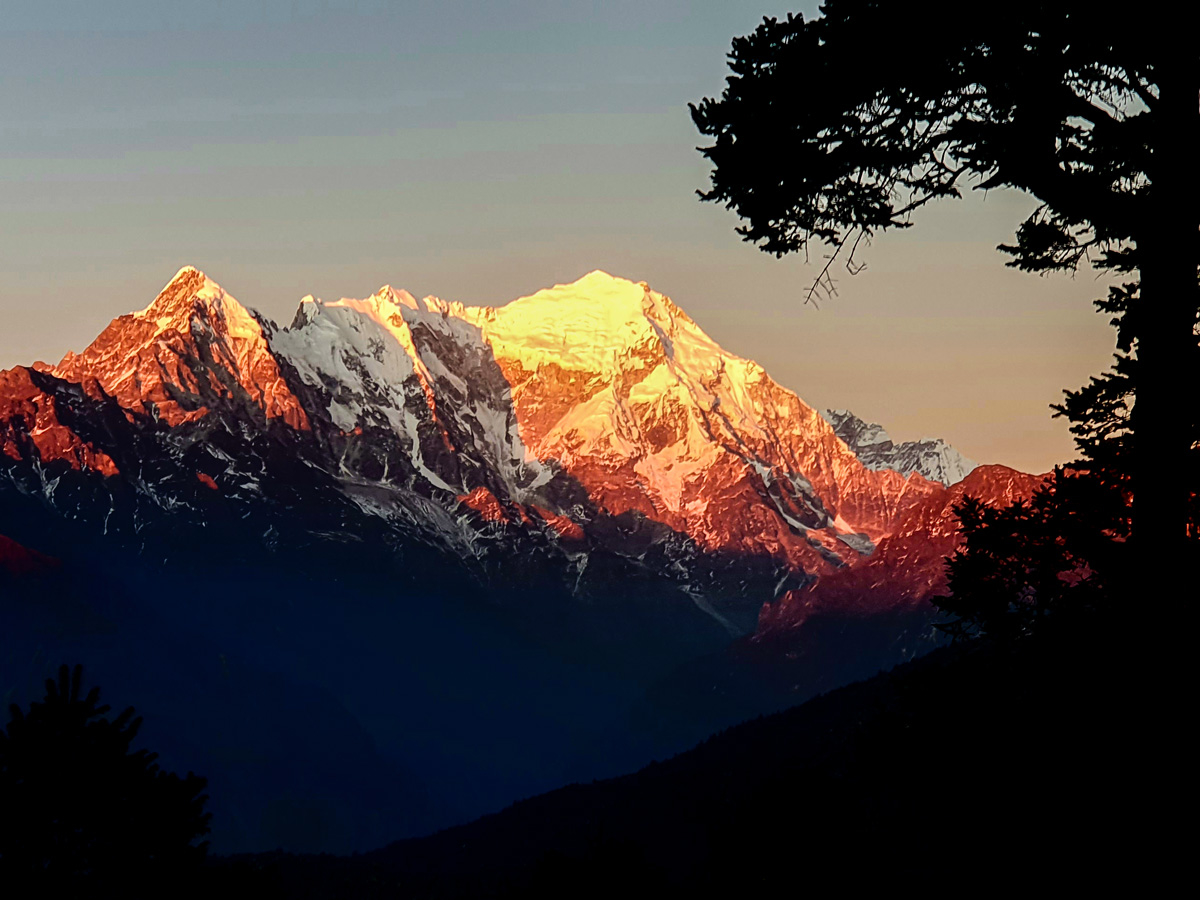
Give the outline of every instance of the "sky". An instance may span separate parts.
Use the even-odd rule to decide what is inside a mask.
[[[1115,336],[1089,302],[1107,289],[1091,272],[1041,277],[1010,270],[997,250],[1034,206],[1032,198],[1009,190],[940,203],[919,213],[914,228],[877,236],[858,275],[839,272],[837,294],[815,307],[803,301],[822,260],[770,256],[739,240],[734,213],[696,198],[710,173],[686,104],[722,91],[731,39],[791,10],[813,15],[817,4],[756,0],[402,2],[379,0],[30,2],[5,3],[0,36],[0,369],[83,349],[114,316],[144,307],[181,265],[194,264],[248,306],[286,324],[303,295],[366,297],[384,283],[473,305],[497,305],[598,269],[648,284],[671,297],[728,351],[753,359],[812,406],[842,408],[884,425],[896,440],[943,436],[970,458],[1040,472],[1074,457],[1069,431],[1048,407],[1109,364]]]

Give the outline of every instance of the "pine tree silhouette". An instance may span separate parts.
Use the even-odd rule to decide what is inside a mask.
[[[13,704],[8,727],[0,736],[0,894],[18,884],[42,884],[60,887],[116,887],[118,895],[139,895],[165,881],[181,887],[180,879],[200,870],[208,844],[196,842],[209,832],[204,779],[189,773],[185,778],[159,769],[154,752],[130,749],[143,720],[130,708],[110,719],[110,706],[100,704],[98,687],[83,695],[83,668],[62,666],[56,679],[47,679],[45,699],[31,703],[27,713]]]

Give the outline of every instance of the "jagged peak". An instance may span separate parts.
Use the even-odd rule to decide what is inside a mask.
[[[189,265],[183,267],[167,282],[150,303],[143,309],[133,314],[139,317],[146,317],[161,313],[175,308],[197,296],[218,297],[225,293],[223,289],[200,270]]]
[[[194,266],[188,264],[183,266],[182,266],[172,278],[171,281],[173,282],[189,275],[198,275],[203,278],[207,278],[201,270]]]
[[[419,301],[407,290],[394,288],[391,284],[385,284],[372,294],[362,299],[345,297],[330,302],[309,294],[302,298],[292,321],[291,328],[302,328],[328,311],[339,310],[348,310],[368,316],[390,331],[407,329],[405,313],[429,311],[437,302],[435,297]]]
[[[181,298],[186,298],[201,292],[216,294],[223,294],[224,290],[200,270],[190,265],[185,265],[166,283],[149,305],[135,314],[139,316],[147,315],[157,308]]]
[[[147,307],[133,314],[136,319],[153,320],[159,332],[172,328],[189,332],[192,315],[198,305],[202,306],[209,317],[222,320],[228,334],[234,338],[261,337],[262,329],[256,316],[202,271],[191,265],[184,265],[170,280]]]
[[[923,437],[919,440],[895,443],[886,430],[877,423],[869,423],[845,409],[823,409],[819,413],[831,426],[836,434],[868,468],[876,470],[886,468],[893,469],[907,475],[917,471],[926,478],[949,486],[960,481],[978,466],[943,439]]]
[[[890,435],[879,423],[867,422],[846,409],[829,408],[818,410],[822,418],[832,426],[837,434],[853,448],[893,443]]]
[[[289,327],[293,329],[301,328],[318,314],[322,301],[311,294],[306,294],[300,301]]]
[[[435,308],[441,301],[429,296],[420,302],[411,293],[404,289],[398,289],[389,284],[385,284],[376,291],[363,299],[345,297],[330,302],[309,294],[302,298],[295,314],[292,327],[302,326],[311,321],[323,310],[345,308],[361,312],[370,312],[373,318],[386,319],[396,313],[400,313],[403,319],[403,310],[424,311]]]
[[[381,302],[396,306],[400,306],[412,309],[420,308],[417,300],[411,293],[404,289],[396,289],[390,284],[383,284],[371,297]]]

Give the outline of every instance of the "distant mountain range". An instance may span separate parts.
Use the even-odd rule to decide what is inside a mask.
[[[721,349],[673,301],[643,285],[597,272],[497,308],[473,308],[384,287],[366,300],[304,298],[290,327],[282,328],[245,308],[200,271],[185,266],[144,310],[118,318],[82,353],[0,374],[0,457],[8,485],[70,517],[87,516],[108,533],[144,539],[162,517],[207,522],[216,514],[255,519],[259,540],[268,548],[303,508],[311,515],[302,542],[353,540],[359,523],[442,549],[486,583],[507,578],[532,560],[577,594],[606,579],[604,559],[669,580],[736,632],[745,630],[745,609],[871,559],[873,549],[926,504],[945,507],[948,489],[976,468],[942,440],[894,445],[883,430],[841,410],[819,414],[758,367]]]
[[[249,672],[271,655],[271,677],[315,680],[375,740],[401,747],[402,734],[360,712],[336,642],[362,643],[362,615],[374,622],[360,663],[386,682],[403,656],[411,678],[428,678],[412,657],[470,672],[475,686],[509,677],[494,659],[486,675],[455,657],[468,640],[515,659],[547,654],[539,678],[563,680],[562,715],[552,723],[564,742],[598,756],[571,769],[580,776],[639,761],[662,748],[605,750],[570,717],[579,692],[593,689],[580,661],[600,659],[613,682],[645,686],[741,639],[744,653],[787,660],[802,641],[808,674],[785,695],[793,698],[871,672],[932,644],[885,641],[886,649],[861,650],[849,669],[814,650],[814,620],[867,621],[888,634],[929,631],[930,597],[945,588],[942,559],[958,542],[952,505],[966,493],[1003,503],[1028,495],[1040,479],[999,466],[977,466],[940,440],[898,444],[846,411],[817,412],[759,367],[722,349],[669,298],[639,283],[596,272],[495,308],[469,307],[386,287],[366,299],[304,300],[285,328],[245,308],[202,272],[187,266],[142,310],[117,318],[80,354],[0,372],[0,567],[0,578],[56,578],[90,603],[88,615],[29,602],[20,626],[47,635],[46,654],[80,646],[125,666],[151,638],[147,617],[165,617],[198,669],[240,658]],[[458,601],[505,609],[506,650],[456,611]],[[495,794],[499,800],[550,787],[558,775],[513,750],[530,775]],[[474,814],[495,801],[455,775],[466,793],[459,815]],[[268,846],[275,832],[244,824],[234,847]],[[368,847],[378,834],[354,832],[337,847]],[[414,696],[387,702],[418,704],[405,715],[441,715]],[[311,836],[292,844],[320,849],[334,840]],[[445,821],[435,816],[402,826],[417,831]],[[134,689],[155,677],[148,669],[128,677]],[[197,765],[226,766],[210,747]],[[377,833],[392,837],[401,825],[387,820]],[[35,655],[30,669],[59,662]]]

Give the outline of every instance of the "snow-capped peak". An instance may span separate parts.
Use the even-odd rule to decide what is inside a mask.
[[[595,271],[572,283],[555,285],[495,308],[464,308],[461,316],[483,330],[497,357],[517,359],[526,370],[533,371],[541,364],[552,364],[567,370],[596,372],[612,370],[621,361],[616,357],[631,347],[656,340],[654,329],[646,314],[645,303],[648,291],[643,285]]]
[[[243,339],[262,339],[262,329],[257,319],[246,308],[214,281],[197,268],[187,265],[178,271],[147,307],[133,314],[136,319],[153,321],[159,334],[169,328],[189,331],[191,318],[198,305],[210,316],[223,324],[229,337]]]
[[[145,309],[115,319],[81,354],[68,353],[52,371],[55,376],[77,381],[85,374],[95,377],[106,391],[137,411],[150,413],[173,425],[200,417],[217,398],[244,395],[269,418],[282,418],[295,428],[308,428],[307,417],[285,384],[270,351],[261,320],[201,271],[191,265],[182,267]]]
[[[415,310],[421,308],[415,297],[405,289],[395,289],[391,284],[385,284],[372,295],[372,299],[376,299],[381,304],[385,304],[397,307],[402,307]]]
[[[574,287],[583,287],[617,283],[624,285],[635,284],[630,280],[620,276],[615,276],[602,269],[594,269],[579,278],[575,281],[565,286]],[[639,282],[643,287],[645,286],[645,282]]]
[[[160,311],[180,298],[203,295],[205,299],[215,299],[224,295],[223,289],[209,278],[203,272],[191,265],[186,265],[181,268],[163,287],[148,306],[132,314],[139,318],[151,317],[155,313]]]
[[[942,439],[923,438],[919,440],[895,444],[887,432],[879,424],[866,422],[845,409],[829,409],[820,411],[822,416],[833,428],[836,433],[868,468],[875,470],[892,469],[906,475],[916,472],[930,481],[937,481],[947,486],[960,482],[977,467],[977,463],[965,457]]]
[[[819,411],[823,418],[827,421],[837,430],[845,424],[853,429],[853,442],[843,437],[853,448],[861,448],[885,444],[892,445],[892,439],[886,430],[877,423],[868,423],[856,417],[850,411],[843,409],[826,409]]]
[[[194,266],[189,264],[181,267],[177,272],[170,280],[168,284],[187,276],[194,274],[207,278],[204,273]]]

